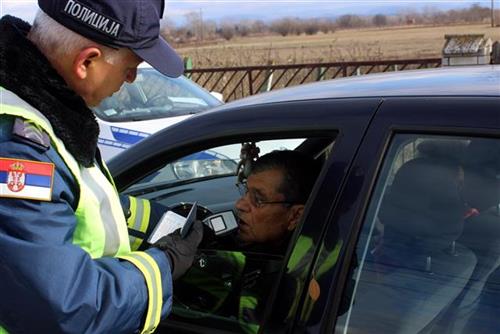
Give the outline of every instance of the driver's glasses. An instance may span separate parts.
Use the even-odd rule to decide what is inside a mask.
[[[248,196],[250,203],[253,207],[260,208],[267,204],[279,204],[290,205],[288,206],[295,204],[294,202],[286,201],[271,201],[264,198],[258,192],[253,189],[248,189],[247,183],[245,182],[241,182],[243,183],[237,183],[236,185],[242,197]]]

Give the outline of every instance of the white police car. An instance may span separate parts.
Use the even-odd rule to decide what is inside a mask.
[[[100,129],[98,144],[103,158],[107,160],[153,133],[167,127],[203,110],[222,104],[222,95],[218,93],[210,93],[185,77],[171,78],[160,73],[144,62],[139,66],[136,80],[132,83],[125,83],[118,92],[107,98],[98,106],[93,109],[97,117]]]

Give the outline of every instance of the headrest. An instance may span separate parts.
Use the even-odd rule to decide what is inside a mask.
[[[500,139],[476,138],[471,140],[465,151],[463,159],[463,164],[465,168],[482,170],[491,176],[498,177],[500,174]]]
[[[392,229],[410,237],[440,239],[447,243],[456,239],[462,233],[464,208],[458,190],[459,170],[458,165],[436,163],[434,159],[424,157],[414,159],[403,164],[396,174],[394,180],[383,201],[379,216],[386,229]]]
[[[463,158],[464,180],[463,196],[468,205],[480,210],[484,210],[496,205],[500,202],[500,140],[494,139],[481,138],[472,140],[466,149]]]
[[[454,164],[456,165],[460,163],[464,154],[467,144],[465,141],[452,140],[446,139],[428,139],[418,144],[417,149],[421,157],[425,157],[441,162],[441,163]]]

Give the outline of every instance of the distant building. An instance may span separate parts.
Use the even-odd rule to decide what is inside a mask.
[[[485,64],[490,64],[491,60],[492,44],[492,40],[489,38],[485,38],[484,34],[467,34],[463,35],[445,35],[445,43],[442,52],[442,66],[478,65]]]

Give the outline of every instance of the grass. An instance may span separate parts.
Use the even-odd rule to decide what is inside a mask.
[[[500,27],[493,28],[486,24],[442,26],[411,26],[380,28],[338,30],[334,33],[326,34],[291,36],[256,36],[239,38],[210,45],[183,47],[177,47],[178,52],[185,57],[192,57],[194,68],[209,67],[222,67],[273,64],[286,64],[345,61],[376,60],[440,57],[446,34],[483,34],[495,41],[500,41]]]

